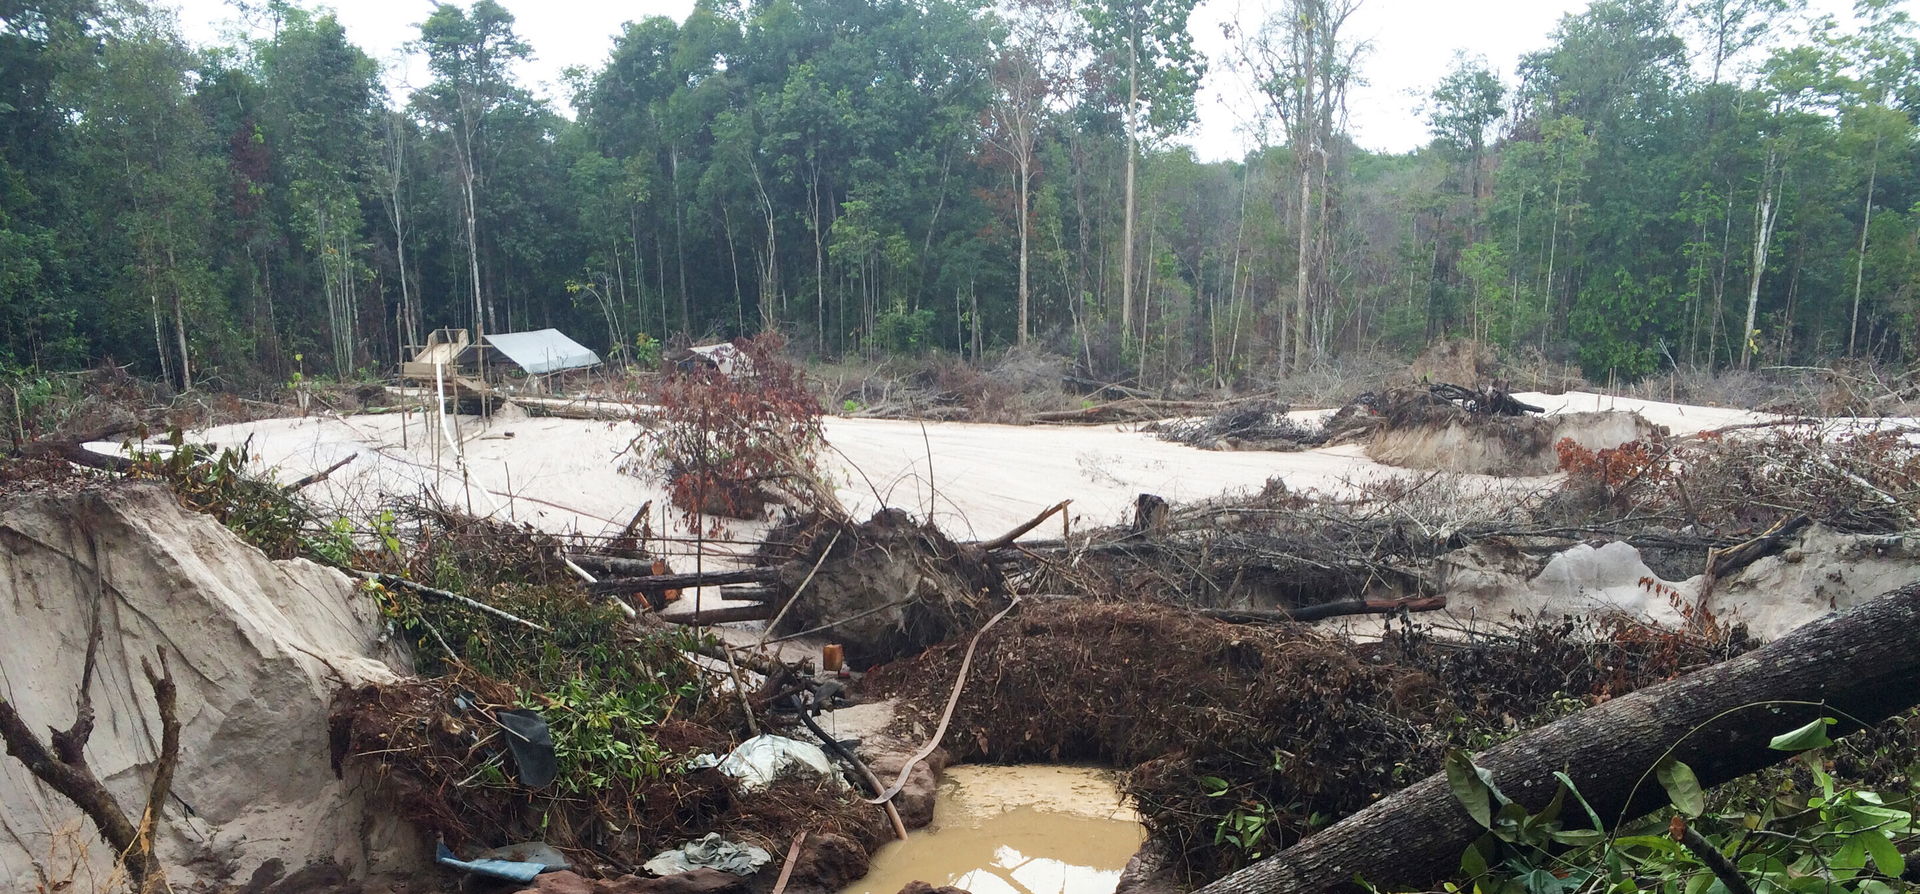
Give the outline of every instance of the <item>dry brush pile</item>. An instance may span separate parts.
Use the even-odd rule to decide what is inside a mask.
[[[1613,518],[1663,519],[1676,526],[1733,532],[1765,528],[1800,515],[1850,533],[1889,533],[1920,528],[1920,456],[1909,427],[1877,421],[1801,421],[1750,429],[1703,433],[1694,437],[1635,441],[1610,450],[1590,451],[1568,443],[1558,445],[1561,468],[1568,474],[1561,490],[1563,504],[1581,512]]]

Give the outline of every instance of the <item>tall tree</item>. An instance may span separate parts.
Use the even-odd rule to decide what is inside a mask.
[[[1013,166],[1016,200],[1014,215],[1018,239],[1017,342],[1024,346],[1030,336],[1030,269],[1033,190],[1041,132],[1054,100],[1070,76],[1072,44],[1080,38],[1069,29],[1065,0],[1020,0],[1005,7],[1003,14],[1007,30],[992,64],[994,98],[990,105],[985,138]]]
[[[1267,102],[1267,112],[1281,124],[1290,145],[1298,190],[1295,212],[1295,280],[1292,325],[1284,328],[1281,350],[1285,361],[1286,341],[1291,341],[1291,365],[1297,369],[1305,365],[1313,338],[1312,295],[1323,274],[1317,269],[1316,242],[1324,229],[1325,217],[1314,204],[1314,185],[1318,174],[1324,197],[1332,138],[1345,113],[1346,90],[1355,80],[1358,61],[1367,45],[1346,39],[1342,32],[1361,0],[1284,0],[1253,32],[1242,36],[1237,52]]]
[[[530,47],[518,38],[513,29],[514,17],[494,0],[476,0],[468,11],[447,3],[436,3],[433,13],[420,25],[422,35],[415,46],[425,54],[434,81],[415,94],[413,101],[425,120],[448,136],[461,192],[472,301],[472,324],[476,338],[489,329],[498,317],[493,303],[485,297],[479,257],[477,194],[481,178],[479,141],[491,115],[509,102],[528,102],[528,98],[514,80],[511,65],[532,55]]]
[[[1142,138],[1178,132],[1190,125],[1195,117],[1194,92],[1207,67],[1204,58],[1195,50],[1187,23],[1197,0],[1083,0],[1079,9],[1088,26],[1091,43],[1109,77],[1124,87],[1123,119],[1126,141],[1124,203],[1121,243],[1122,330],[1131,339],[1134,316],[1134,271],[1136,203],[1136,169]]]

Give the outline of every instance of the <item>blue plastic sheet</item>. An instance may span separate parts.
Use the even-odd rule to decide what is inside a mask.
[[[565,868],[563,864],[554,866],[544,862],[515,861],[485,858],[470,860],[461,860],[442,842],[436,846],[436,860],[439,864],[477,874],[525,883],[533,881],[540,873],[553,869]]]

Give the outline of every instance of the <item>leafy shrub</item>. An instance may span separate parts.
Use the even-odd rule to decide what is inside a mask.
[[[1797,774],[1772,773],[1772,791],[1750,791],[1714,802],[1688,765],[1668,758],[1652,774],[1669,796],[1672,808],[1610,834],[1565,774],[1555,774],[1561,787],[1547,807],[1533,813],[1504,796],[1460,751],[1446,759],[1447,778],[1455,796],[1487,831],[1462,857],[1460,884],[1446,884],[1446,890],[1507,894],[1586,891],[1691,894],[1728,891],[1732,881],[1757,892],[1830,892],[1834,894],[1887,894],[1908,889],[1902,879],[1908,863],[1899,845],[1920,837],[1911,791],[1890,796],[1837,782],[1826,763],[1828,718],[1773,738],[1771,749],[1798,753]]]
[[[748,359],[732,376],[704,363],[678,369],[660,383],[656,401],[660,408],[658,425],[635,444],[659,463],[655,468],[665,475],[673,503],[697,524],[702,515],[757,518],[767,503],[799,499],[813,506],[831,505],[831,489],[822,483],[815,459],[825,443],[820,420],[823,409],[798,368],[780,352],[785,342],[779,335],[770,333],[733,343]]]

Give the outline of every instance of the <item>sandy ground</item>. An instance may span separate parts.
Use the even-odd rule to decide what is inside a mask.
[[[831,449],[824,458],[841,498],[857,517],[889,504],[928,516],[959,539],[996,536],[1062,499],[1072,499],[1073,526],[1113,524],[1126,517],[1137,494],[1148,491],[1178,502],[1260,487],[1276,476],[1295,489],[1343,492],[1370,481],[1416,474],[1371,461],[1357,444],[1291,453],[1205,451],[1166,442],[1126,427],[1022,426],[833,418],[825,422]],[[418,414],[276,419],[218,427],[192,433],[196,441],[224,447],[247,445],[255,464],[288,482],[351,456],[355,460],[306,492],[322,505],[345,511],[431,490],[450,501],[554,533],[599,534],[622,527],[643,503],[655,502],[654,528],[690,536],[687,526],[671,521],[663,528],[664,492],[655,475],[629,472],[638,425],[529,417],[510,411],[486,420],[462,416],[458,426],[465,453],[465,478],[444,442],[436,442]],[[755,525],[733,525],[736,536],[751,540]],[[1048,525],[1031,536],[1058,536],[1058,528]]]
[[[891,505],[931,519],[959,540],[995,537],[1061,500],[1072,499],[1068,522],[1075,530],[1123,521],[1139,493],[1155,493],[1177,503],[1259,488],[1275,477],[1294,490],[1346,494],[1370,483],[1425,474],[1374,462],[1357,443],[1291,453],[1210,451],[1164,442],[1131,426],[1026,426],[831,418],[824,423],[831,448],[822,459],[842,500],[857,518]],[[191,438],[220,447],[246,446],[257,467],[289,482],[352,456],[352,462],[305,492],[324,509],[358,518],[396,499],[431,492],[458,506],[559,534],[599,535],[618,531],[651,501],[653,531],[691,541],[697,532],[670,510],[659,478],[634,458],[639,424],[530,417],[512,406],[490,418],[460,417],[452,423],[465,463],[422,413],[272,419],[199,430]],[[1677,434],[1774,419],[1764,414],[1571,392],[1560,395],[1525,393],[1517,397],[1557,413],[1611,410],[1636,411]],[[727,563],[728,541],[754,542],[762,530],[759,524],[728,522],[714,542],[704,542],[704,561]],[[1464,483],[1520,489],[1546,487],[1552,479],[1465,477]],[[1050,522],[1028,536],[1058,537],[1062,528]],[[667,552],[688,555],[696,550],[690,542]],[[1331,412],[1295,412],[1303,421]]]
[[[1548,414],[1605,411],[1637,412],[1653,423],[1667,427],[1672,435],[1685,435],[1727,426],[1776,421],[1783,417],[1749,410],[1679,404],[1575,391],[1556,395],[1541,393],[1515,393],[1515,397],[1524,402],[1544,408]]]
[[[1064,498],[1073,500],[1068,522],[1074,530],[1122,522],[1139,493],[1154,493],[1177,503],[1258,488],[1274,477],[1295,489],[1347,494],[1371,482],[1429,474],[1375,463],[1358,444],[1288,453],[1205,451],[1159,440],[1133,426],[1020,426],[831,418],[824,423],[831,448],[823,459],[840,497],[857,518],[888,504],[932,519],[958,540],[995,537]],[[221,446],[247,445],[255,464],[287,482],[352,456],[352,462],[306,492],[324,508],[361,518],[392,500],[432,492],[457,505],[557,534],[601,535],[619,530],[651,501],[653,530],[688,541],[666,549],[678,570],[690,570],[693,530],[669,509],[658,477],[634,461],[638,423],[534,418],[511,407],[489,419],[462,417],[456,423],[465,466],[420,413],[279,419],[217,427],[192,434],[200,442]],[[1516,395],[1551,412],[1636,411],[1675,434],[1779,419],[1768,414],[1572,392]],[[728,553],[758,540],[760,524],[728,522],[716,541],[703,533],[704,567],[729,564]],[[1554,479],[1460,476],[1463,484],[1529,490],[1550,486]],[[710,590],[675,605],[676,612],[723,605]],[[1560,589],[1584,593],[1610,589],[1594,581],[1568,579]],[[1062,527],[1050,521],[1028,537],[1058,537]],[[729,629],[723,635],[746,642],[759,637],[751,630]],[[785,651],[813,650],[817,644],[797,641]],[[1302,411],[1305,420],[1331,411]]]

